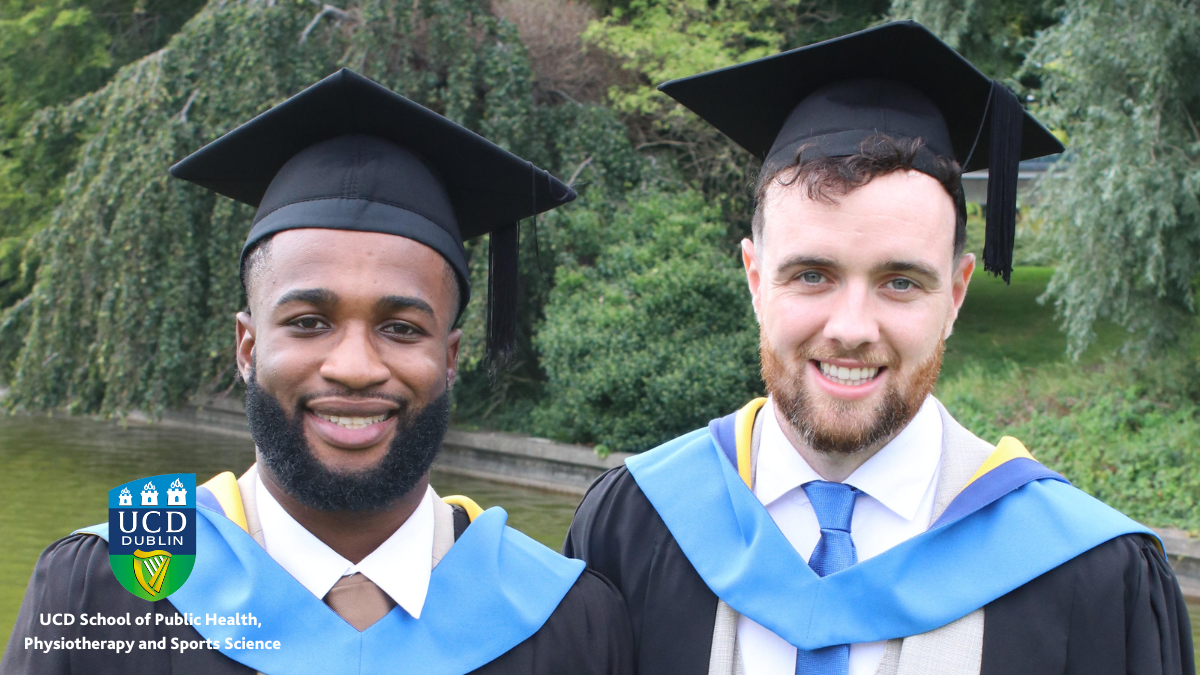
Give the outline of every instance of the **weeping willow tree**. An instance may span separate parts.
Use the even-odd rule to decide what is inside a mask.
[[[1099,318],[1112,320],[1130,331],[1130,346],[1147,351],[1170,344],[1196,328],[1195,293],[1200,282],[1200,78],[1200,4],[1192,0],[1070,0],[1059,25],[1041,35],[1026,64],[1043,82],[1044,117],[1069,135],[1068,152],[1056,173],[1040,184],[1039,206],[1032,215],[1044,225],[1059,262],[1048,291],[1062,317],[1072,354],[1079,354],[1095,337],[1092,327]]]
[[[587,164],[594,178],[628,182],[634,168],[621,125],[601,109],[578,104],[535,105],[529,61],[514,27],[491,16],[478,0],[357,0],[342,8],[306,2],[213,0],[159,51],[120,70],[105,87],[66,106],[41,111],[31,129],[32,142],[52,145],[67,138],[81,141],[58,208],[31,248],[42,259],[31,294],[0,317],[0,376],[11,384],[6,403],[12,409],[50,409],[117,414],[134,409],[161,410],[203,390],[223,390],[237,383],[232,356],[232,314],[244,304],[237,273],[238,256],[253,210],[168,177],[167,168],[182,157],[342,66],[349,66],[557,173]],[[478,301],[465,322],[480,324]],[[610,151],[587,162],[597,147]]]

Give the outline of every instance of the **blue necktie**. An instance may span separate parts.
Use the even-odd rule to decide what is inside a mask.
[[[809,567],[821,577],[840,571],[857,563],[857,553],[851,537],[851,521],[858,490],[849,485],[820,481],[813,481],[803,485],[820,525],[821,536],[809,560]],[[795,675],[848,675],[850,645],[836,645],[811,651],[798,648]]]

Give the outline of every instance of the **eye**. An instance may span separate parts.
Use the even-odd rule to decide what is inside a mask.
[[[910,279],[901,277],[889,281],[886,285],[897,291],[908,291],[915,287],[915,283]]]
[[[315,331],[329,327],[326,322],[316,317],[310,316],[304,316],[290,322],[290,325],[303,331]]]
[[[804,283],[809,284],[818,284],[824,281],[824,275],[815,271],[807,271],[800,274],[798,278]]]
[[[417,337],[423,334],[421,330],[411,324],[405,323],[394,323],[386,325],[381,329],[383,333],[393,337],[410,338]]]

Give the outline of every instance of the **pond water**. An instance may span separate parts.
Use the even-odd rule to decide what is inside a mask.
[[[0,547],[0,650],[6,645],[36,559],[46,546],[74,530],[107,520],[107,490],[130,480],[165,473],[196,473],[199,483],[227,469],[239,475],[253,462],[253,442],[230,436],[154,426],[133,426],[122,428],[116,424],[80,418],[0,417],[0,536],[5,544]],[[509,524],[556,550],[560,548],[579,498],[574,496],[517,487],[435,472],[431,482],[441,495],[466,494],[483,507],[502,506],[510,513]]]
[[[81,527],[101,522],[107,519],[107,492],[112,487],[145,476],[167,473],[196,473],[199,482],[228,469],[240,475],[253,461],[252,442],[223,435],[154,426],[127,426],[80,418],[0,417],[0,536],[5,544],[0,549],[0,648],[6,644],[37,556],[50,543]],[[500,505],[510,513],[509,524],[552,548],[559,549],[578,501],[576,497],[434,472],[432,483],[441,495],[466,494],[485,508]],[[1196,642],[1200,642],[1200,603],[1189,606]]]

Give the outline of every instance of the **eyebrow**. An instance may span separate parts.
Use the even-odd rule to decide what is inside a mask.
[[[940,285],[941,280],[937,271],[930,267],[921,263],[910,261],[890,261],[874,267],[873,272],[877,274],[884,273],[891,273],[908,274],[925,277],[929,285],[935,286]]]
[[[338,301],[338,295],[329,289],[321,288],[315,288],[311,289],[298,289],[289,291],[282,296],[276,304],[276,308],[289,303],[298,302],[306,303],[319,306],[326,306],[334,304]]]
[[[935,287],[940,286],[941,279],[936,270],[923,263],[899,260],[900,261],[889,261],[876,266],[872,269],[872,273],[876,275],[886,273],[909,274],[925,278],[928,285]],[[823,257],[800,254],[787,259],[779,266],[779,270],[785,270],[796,267],[809,267],[816,268],[837,269],[841,267],[834,259]]]
[[[419,298],[407,296],[390,295],[379,298],[376,303],[376,308],[381,311],[386,311],[393,312],[408,309],[415,309],[424,313],[431,317],[435,317],[435,312],[429,303]]]
[[[796,267],[836,268],[840,267],[833,259],[829,258],[799,254],[787,259],[778,266],[780,270]]]

